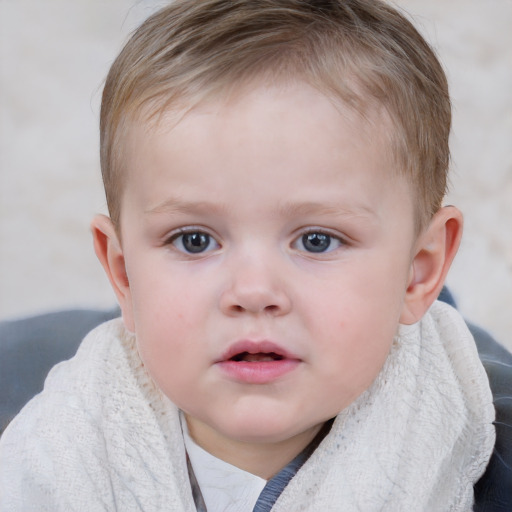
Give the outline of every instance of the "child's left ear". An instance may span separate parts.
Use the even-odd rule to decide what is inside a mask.
[[[427,228],[419,235],[415,248],[410,270],[410,275],[400,322],[404,324],[412,324],[420,320],[438,296],[442,288],[449,269],[460,244],[462,234],[463,220],[462,214],[456,207],[448,206],[440,209],[433,217]]]

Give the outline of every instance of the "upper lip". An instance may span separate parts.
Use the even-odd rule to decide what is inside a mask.
[[[285,359],[300,359],[299,357],[274,342],[266,340],[259,341],[249,340],[241,340],[230,345],[217,362],[220,362],[229,360],[240,354],[246,353],[253,354],[274,354]]]

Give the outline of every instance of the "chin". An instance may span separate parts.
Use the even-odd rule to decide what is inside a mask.
[[[242,418],[231,421],[229,425],[225,425],[224,435],[238,442],[256,444],[274,444],[287,441],[310,430],[315,429],[329,418],[315,422],[311,425],[302,425],[298,424],[297,419],[299,415],[288,419],[282,417],[282,414],[277,414],[267,415],[256,409],[251,415],[246,415]]]

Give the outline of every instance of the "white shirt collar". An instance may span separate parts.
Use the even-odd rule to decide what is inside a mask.
[[[234,466],[214,456],[196,444],[189,434],[187,424],[183,414],[181,412],[181,421],[185,446],[208,512],[252,512],[260,494],[268,481]]]

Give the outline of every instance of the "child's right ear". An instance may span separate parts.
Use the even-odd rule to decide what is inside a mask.
[[[129,331],[135,332],[134,323],[131,293],[122,246],[115,228],[110,218],[104,215],[96,215],[91,224],[95,252],[103,267],[109,279],[120,305],[125,325]]]

